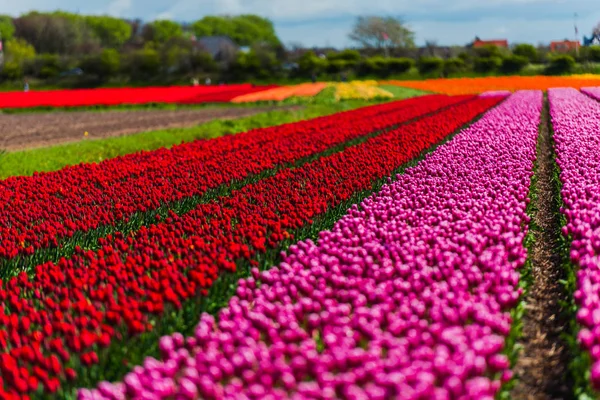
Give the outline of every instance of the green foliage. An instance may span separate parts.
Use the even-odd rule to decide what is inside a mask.
[[[318,75],[320,73],[326,70],[328,64],[327,60],[319,58],[313,51],[308,51],[301,56],[298,62],[299,68],[300,73],[305,76],[309,76],[314,73]]]
[[[346,70],[349,66],[349,62],[345,60],[332,60],[327,63],[327,67],[326,69],[328,73],[332,73],[334,74],[339,73]]]
[[[4,47],[6,61],[15,63],[20,64],[27,60],[35,57],[36,53],[34,47],[21,38],[17,38],[5,42],[5,49]]]
[[[106,16],[87,16],[85,19],[86,23],[90,26],[95,35],[99,38],[102,45],[108,47],[114,47],[116,48],[121,46],[131,37],[132,31],[132,26],[123,19]]]
[[[411,69],[415,64],[412,59],[404,58],[387,58],[376,56],[364,60],[359,67],[359,75],[366,76],[371,75],[375,75],[379,77],[386,77],[392,74],[399,74],[404,73]]]
[[[239,45],[246,46],[263,43],[276,46],[281,44],[275,32],[272,22],[267,19],[254,15],[241,15],[236,17],[222,16],[208,16],[195,22],[192,26],[193,31],[198,37],[207,36],[228,36]]]
[[[60,59],[58,55],[52,54],[41,54],[33,58],[27,59],[24,63],[24,74],[30,76],[45,79],[56,77],[60,71]]]
[[[497,71],[502,64],[502,59],[498,56],[491,56],[489,57],[479,57],[474,60],[473,68],[475,72],[487,74],[485,73],[491,73]]]
[[[15,36],[23,39],[32,44],[38,53],[67,54],[79,55],[80,54],[87,54],[100,50],[100,42],[90,27],[82,16],[62,12],[46,13],[31,12],[14,20],[15,30]]]
[[[538,54],[537,50],[533,45],[529,44],[518,44],[512,51],[514,55],[524,57],[528,59],[528,62],[533,63],[538,61]]]
[[[195,72],[214,72],[218,71],[218,66],[210,54],[205,52],[194,52],[190,58],[192,69]]]
[[[415,64],[414,60],[407,58],[387,58],[387,67],[390,73],[397,74],[408,72]]]
[[[98,76],[101,79],[107,79],[119,73],[121,61],[119,52],[114,49],[104,49],[101,54],[85,58],[80,66],[86,74],[90,74]]]
[[[128,55],[125,65],[125,69],[132,77],[144,79],[153,77],[159,74],[161,65],[161,61],[159,53],[154,49],[148,47],[144,49],[136,51]]]
[[[327,54],[327,59],[330,61],[342,60],[356,63],[360,61],[362,57],[360,53],[356,50],[351,49],[347,49],[339,52],[331,52]]]
[[[500,50],[497,46],[493,45],[485,45],[485,46],[473,49],[475,56],[479,58],[495,58],[495,57],[499,58],[503,55],[502,54]]]
[[[236,59],[229,68],[229,73],[234,80],[239,81],[251,78],[267,79],[272,78],[273,74],[277,68],[278,62],[274,54],[269,52],[258,49],[253,49],[249,52],[245,53],[239,53]]]
[[[424,75],[439,75],[443,71],[444,65],[444,60],[438,57],[421,57],[417,63],[417,67],[420,73]]]
[[[3,41],[7,41],[12,39],[14,35],[15,29],[14,25],[12,21],[12,17],[4,15],[0,15],[0,34],[1,38]]]
[[[568,55],[557,55],[552,57],[549,64],[546,68],[545,72],[548,74],[555,75],[567,74],[572,72],[575,66],[575,60],[572,56]]]
[[[159,43],[164,43],[173,38],[179,37],[183,35],[183,30],[181,25],[175,22],[168,20],[156,20],[146,25],[145,28],[144,37],[149,41],[153,41]]]
[[[600,62],[600,46],[596,45],[595,46],[591,46],[587,48],[588,54],[588,60],[596,62]]]
[[[13,80],[17,80],[23,77],[23,69],[21,63],[13,61],[6,61],[0,71],[0,76],[4,79]]]
[[[467,66],[465,62],[462,58],[457,57],[455,58],[451,58],[444,60],[443,70],[446,75],[456,73],[462,72],[466,70]]]
[[[502,72],[508,74],[515,74],[520,72],[529,64],[529,60],[527,57],[518,55],[514,55],[506,57],[502,60],[501,69]]]

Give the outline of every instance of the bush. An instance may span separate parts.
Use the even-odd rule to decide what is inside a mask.
[[[101,54],[87,57],[80,63],[80,66],[84,72],[84,73],[97,76],[101,79],[107,79],[117,74],[120,69],[120,55],[115,49],[105,49]]]
[[[525,57],[531,63],[538,62],[538,54],[537,50],[533,45],[529,44],[518,44],[513,50],[513,54],[517,56]]]
[[[43,54],[27,60],[24,63],[24,74],[45,79],[54,77],[58,75],[60,71],[60,60],[57,55],[49,54]]]
[[[327,54],[327,59],[330,61],[334,61],[339,60],[352,62],[357,63],[361,60],[361,55],[357,50],[347,49],[340,52],[335,53],[331,52]]]
[[[376,56],[378,57],[370,57],[362,61],[359,66],[359,74],[363,76],[368,75],[375,75],[380,76],[384,74],[387,69],[387,62],[385,58]]]
[[[414,60],[407,58],[390,58],[387,62],[387,66],[388,70],[392,73],[398,74],[408,72],[415,64]]]
[[[298,62],[300,74],[304,76],[309,76],[313,74],[318,74],[322,73],[326,69],[328,65],[327,60],[319,58],[314,52],[310,51],[302,55]]]
[[[335,60],[329,61],[326,69],[328,73],[339,73],[347,69],[349,65],[348,61],[347,61],[340,59],[339,60]]]
[[[465,61],[461,58],[456,57],[458,58],[450,58],[444,61],[444,65],[443,67],[445,75],[449,74],[461,72],[466,70],[466,65]]]
[[[194,72],[214,72],[218,71],[218,66],[210,54],[206,52],[196,52],[191,55],[191,67]]]
[[[516,55],[515,55],[504,58],[502,61],[501,69],[503,73],[510,74],[515,74],[520,72],[523,68],[529,64],[529,60],[527,57]]]
[[[590,46],[588,49],[588,58],[590,61],[599,62],[600,62],[600,46],[596,45],[594,46]]]
[[[1,71],[0,75],[3,79],[12,80],[17,80],[23,77],[23,69],[20,63],[12,61],[7,61],[4,65]]]
[[[158,75],[160,72],[161,64],[160,57],[157,51],[151,48],[147,48],[133,52],[130,56],[129,55],[126,69],[134,80],[139,77],[143,79]]]
[[[576,64],[575,60],[572,56],[568,55],[558,55],[551,58],[550,63],[546,68],[546,74],[556,75],[567,74],[572,72]]]
[[[474,71],[480,73],[491,73],[496,71],[502,64],[502,59],[498,57],[479,57],[474,60]]]
[[[486,58],[501,57],[501,49],[494,45],[485,45],[485,46],[477,48],[474,49],[474,52],[477,58]]]
[[[418,60],[417,66],[419,71],[423,75],[434,75],[432,74],[439,75],[443,70],[444,64],[444,60],[438,57],[423,57]]]

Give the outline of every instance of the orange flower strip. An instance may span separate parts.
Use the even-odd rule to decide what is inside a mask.
[[[575,77],[541,76],[534,76],[530,77],[520,76],[511,76],[508,77],[455,78],[447,79],[434,79],[418,81],[393,81],[385,82],[385,84],[391,84],[403,87],[451,95],[466,94],[475,94],[487,91],[507,90],[511,91],[524,90],[546,90],[553,87],[573,87],[578,89],[588,86],[598,86],[598,79],[583,79]]]
[[[248,95],[242,95],[234,98],[230,101],[234,103],[239,103],[263,101],[281,101],[294,96],[299,97],[311,97],[316,95],[327,87],[327,83],[318,82],[320,83],[305,83],[297,85],[281,87],[253,93]]]

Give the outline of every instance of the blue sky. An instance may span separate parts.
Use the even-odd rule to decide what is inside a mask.
[[[416,33],[417,44],[422,44],[427,40],[436,40],[440,45],[465,44],[477,35],[482,38],[506,38],[511,42],[529,42],[534,44],[574,37],[574,13],[578,14],[579,33],[587,35],[600,20],[599,0],[60,0],[52,2],[45,0],[0,0],[0,12],[15,15],[32,10],[53,10],[59,8],[63,10],[91,14],[108,14],[122,17],[149,20],[164,18],[186,21],[193,21],[205,15],[253,13],[268,17],[275,23],[276,30],[285,44],[296,42],[308,45],[341,47],[351,45],[347,36],[356,16],[367,14],[401,16]]]

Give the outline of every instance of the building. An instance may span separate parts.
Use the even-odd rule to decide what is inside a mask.
[[[206,37],[201,37],[194,40],[196,47],[210,54],[215,61],[231,61],[240,49],[240,48],[232,39],[227,36],[204,36]]]
[[[557,52],[564,53],[572,51],[576,51],[579,49],[580,45],[579,41],[564,40],[562,41],[552,41],[550,44],[550,51],[553,52]]]
[[[478,37],[477,36],[472,44],[473,49],[474,48],[479,48],[491,45],[500,48],[508,48],[508,42],[506,39],[488,40],[482,40]]]

